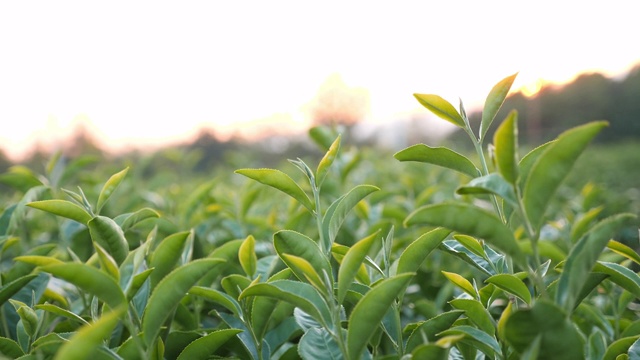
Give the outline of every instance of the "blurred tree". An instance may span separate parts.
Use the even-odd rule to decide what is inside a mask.
[[[366,117],[370,110],[370,97],[368,92],[365,88],[351,87],[347,86],[339,74],[331,74],[320,87],[315,97],[307,107],[308,113],[314,125],[344,125],[348,127],[352,126]]]
[[[536,145],[554,138],[563,131],[575,126],[596,120],[607,120],[611,125],[598,136],[597,141],[603,142],[614,141],[625,138],[640,138],[640,65],[638,65],[622,79],[610,79],[599,73],[583,74],[573,81],[562,86],[554,85],[543,86],[537,93],[527,97],[522,91],[511,94],[507,99],[488,133],[489,138],[493,138],[493,133],[499,124],[511,110],[516,109],[519,115],[519,130],[521,142]],[[472,112],[469,116],[472,124],[480,124],[481,112]],[[462,131],[458,131],[451,137],[454,141],[461,136]]]

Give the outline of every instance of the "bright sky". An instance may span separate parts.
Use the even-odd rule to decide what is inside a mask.
[[[371,105],[369,121],[389,121],[417,111],[426,112],[411,95],[416,92],[438,94],[456,104],[460,96],[469,110],[480,105],[495,82],[519,70],[515,88],[535,85],[536,81],[565,82],[585,71],[599,71],[611,76],[624,72],[640,60],[637,44],[637,13],[629,1],[585,2],[563,1],[403,1],[387,2],[326,0],[321,2],[248,0],[244,1],[109,1],[7,1],[0,4],[0,148],[13,155],[24,152],[36,139],[49,144],[79,123],[84,123],[100,138],[114,146],[128,144],[142,145],[189,136],[202,124],[227,132],[236,127],[251,128],[275,119],[279,127],[302,128],[308,125],[305,109],[329,75],[339,74],[348,86],[365,88],[369,92]]]

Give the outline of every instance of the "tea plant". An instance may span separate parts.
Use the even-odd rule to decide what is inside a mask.
[[[636,272],[640,257],[629,245],[613,240],[633,223],[634,215],[624,213],[602,218],[603,210],[589,186],[568,191],[564,184],[578,158],[607,122],[593,122],[572,129],[520,157],[517,137],[518,115],[513,111],[499,125],[492,140],[485,138],[517,75],[511,75],[495,85],[487,97],[479,127],[474,130],[461,103],[458,110],[438,95],[416,94],[417,100],[433,113],[466,131],[476,153],[470,158],[449,148],[415,144],[395,154],[395,159],[367,155],[368,149],[345,149],[341,136],[326,128],[312,128],[309,134],[325,154],[313,168],[310,160],[294,159],[285,164],[299,172],[252,168],[236,170],[232,178],[181,180],[174,168],[187,173],[195,158],[183,162],[172,152],[170,169],[148,180],[132,167],[95,169],[96,159],[87,157],[68,162],[57,154],[40,174],[24,167],[15,167],[0,176],[0,182],[16,191],[4,198],[0,220],[0,358],[39,359],[207,359],[212,358],[273,359],[633,359],[640,354],[640,320],[635,299],[640,295],[640,279]],[[145,175],[156,171],[138,163]]]

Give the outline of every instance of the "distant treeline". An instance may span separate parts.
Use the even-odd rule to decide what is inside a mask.
[[[623,79],[610,79],[599,73],[581,75],[572,82],[562,86],[554,85],[543,86],[539,92],[529,97],[520,92],[514,93],[507,98],[490,131],[494,131],[498,124],[514,109],[518,111],[519,130],[521,142],[536,144],[555,138],[561,132],[577,125],[596,120],[607,120],[611,125],[597,137],[598,142],[610,142],[636,138],[640,138],[640,65],[636,65]],[[478,125],[482,115],[478,112],[470,115],[470,120]],[[454,138],[461,135],[455,133]]]

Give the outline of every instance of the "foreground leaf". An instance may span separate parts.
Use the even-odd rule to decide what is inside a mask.
[[[459,127],[464,128],[465,124],[463,119],[453,106],[447,101],[441,97],[437,95],[429,94],[414,94],[414,96],[422,105],[428,109],[437,116]]]
[[[444,204],[430,205],[418,209],[409,215],[405,221],[405,226],[420,224],[427,224],[435,226],[441,226],[468,235],[483,239],[488,243],[494,246],[515,258],[518,264],[526,264],[525,258],[510,228],[503,224],[501,220],[493,214],[489,212],[469,204],[463,203],[442,203]]]
[[[126,258],[129,252],[129,247],[123,231],[115,221],[110,218],[102,216],[96,216],[87,223],[92,240],[99,244],[101,246],[111,255],[118,265],[121,265]]]
[[[240,300],[249,296],[265,296],[287,302],[299,308],[308,314],[325,327],[329,327],[331,323],[331,316],[328,306],[318,291],[312,286],[308,284],[296,281],[286,280],[279,280],[268,283],[260,283],[249,286],[243,291],[239,297]]]
[[[102,315],[99,320],[92,324],[86,325],[80,328],[60,349],[56,355],[55,360],[82,359],[90,359],[94,356],[95,352],[104,339],[108,338],[120,319],[126,312],[127,307],[124,305],[106,314]]]
[[[63,217],[73,220],[86,225],[91,220],[92,216],[83,208],[69,201],[63,200],[48,200],[36,201],[28,203],[26,205],[33,208],[41,210]]]
[[[550,202],[560,185],[569,173],[579,156],[595,136],[606,126],[607,122],[599,121],[576,127],[561,134],[556,141],[546,148],[532,167],[524,188],[523,201],[527,216],[536,229],[541,228],[543,217]]]
[[[162,326],[172,313],[182,298],[187,294],[188,290],[192,287],[203,277],[212,270],[217,269],[219,264],[225,262],[220,259],[212,259],[208,258],[195,260],[178,268],[169,274],[161,281],[157,285],[150,297],[142,319],[142,328],[146,345],[151,346],[160,332]]]
[[[409,147],[396,153],[394,156],[398,161],[412,161],[432,164],[454,170],[474,178],[481,174],[474,164],[466,157],[454,151],[444,147],[430,147],[424,144],[418,144]]]
[[[485,136],[495,117],[502,106],[513,83],[518,73],[516,73],[503,79],[492,88],[485,101],[484,108],[482,112],[482,116],[479,131],[479,139],[482,140]]]
[[[123,180],[128,172],[129,168],[128,167],[123,170],[111,176],[104,185],[99,195],[97,202],[97,213],[99,213],[112,194],[117,188]]]
[[[217,349],[237,334],[242,331],[238,329],[225,329],[221,330],[215,331],[196,340],[189,344],[180,354],[176,360],[205,360],[210,358],[214,354]]]
[[[301,338],[298,347],[298,351],[301,358],[305,360],[322,360],[326,359],[333,360],[337,360],[344,359],[343,355],[338,344],[332,336],[323,328],[309,328]]]
[[[311,212],[313,212],[315,207],[307,195],[297,183],[286,174],[278,170],[272,169],[240,169],[235,171],[237,173],[243,175],[266,185],[270,186],[283,192],[294,198]]]
[[[348,332],[347,337],[347,346],[349,357],[353,359],[359,359],[364,352],[369,341],[374,334],[388,309],[392,305],[398,294],[404,290],[413,276],[413,273],[404,273],[381,281],[362,297],[353,310],[349,318]]]
[[[584,285],[585,281],[591,272],[599,256],[602,252],[615,232],[631,219],[636,217],[631,214],[620,214],[604,220],[593,227],[586,235],[581,238],[571,251],[564,266],[562,274],[558,282],[558,289],[556,295],[556,303],[560,304],[565,311],[571,312],[576,305],[576,297]]]
[[[400,256],[397,264],[397,273],[413,272],[417,272],[421,265],[430,253],[441,244],[441,242],[452,232],[448,229],[438,228],[424,234],[407,246]]]
[[[504,333],[507,340],[519,353],[524,353],[539,335],[541,339],[539,351],[539,358],[546,359],[568,360],[573,359],[580,360],[584,359],[584,346],[582,337],[562,309],[550,301],[539,299],[531,309],[521,309],[515,312],[506,320]]]
[[[126,299],[124,294],[119,285],[113,277],[93,267],[80,263],[64,263],[60,264],[43,266],[42,271],[49,273],[56,277],[64,280],[97,297],[113,309],[117,308],[121,305],[126,303]]]

